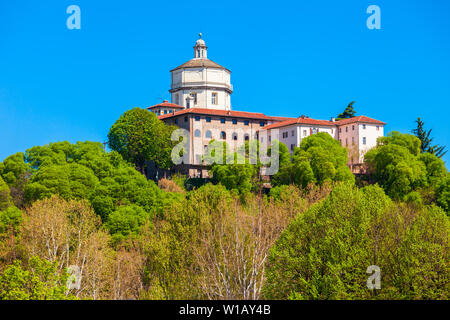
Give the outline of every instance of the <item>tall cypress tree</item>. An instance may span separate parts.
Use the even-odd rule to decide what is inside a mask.
[[[346,108],[342,113],[338,115],[336,120],[340,120],[354,117],[356,115],[356,111],[354,110],[353,105],[355,102],[356,101],[351,101]]]

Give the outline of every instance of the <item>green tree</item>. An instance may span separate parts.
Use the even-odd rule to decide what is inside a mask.
[[[449,267],[448,263],[449,253],[448,235],[450,224],[448,217],[438,207],[427,207],[420,209],[413,209],[403,204],[394,203],[386,196],[381,188],[375,185],[359,189],[348,184],[341,184],[336,187],[325,200],[316,204],[304,213],[299,215],[286,229],[271,250],[267,265],[266,281],[264,289],[265,298],[274,299],[448,299]],[[373,292],[366,287],[367,274],[366,270],[369,265],[378,265],[383,273],[381,290]]]
[[[10,195],[10,191],[8,186],[1,176],[0,177],[0,211],[4,210],[12,204],[12,200]]]
[[[421,152],[424,153],[430,153],[435,155],[440,158],[441,158],[448,152],[446,151],[445,150],[445,146],[433,145],[431,145],[433,138],[430,137],[432,130],[433,129],[427,130],[425,128],[425,123],[420,119],[422,118],[417,118],[416,123],[417,124],[416,128],[412,130],[413,132],[421,142]]]
[[[108,216],[108,221],[104,224],[111,234],[114,241],[118,242],[130,236],[138,236],[141,226],[147,221],[149,217],[145,210],[138,206],[134,205],[130,205],[126,206],[122,206]]]
[[[52,263],[33,256],[29,261],[29,265],[27,269],[22,268],[20,261],[15,261],[15,263],[7,267],[0,276],[0,300],[72,300],[77,298],[71,295],[66,295],[67,290],[66,285],[68,274],[64,272],[60,274],[57,269],[56,263]]]
[[[293,183],[302,187],[306,187],[309,183],[314,182],[321,184],[325,182],[340,181],[348,181],[354,184],[354,177],[347,165],[347,150],[341,146],[339,142],[331,137],[328,133],[321,132],[303,139],[299,148],[295,148],[291,163],[288,163],[281,167],[278,173],[274,175],[272,180],[275,185],[289,184]]]
[[[121,154],[124,159],[135,164],[137,169],[142,173],[145,173],[145,165],[146,161],[152,161],[157,167],[164,168],[168,168],[172,165],[171,158],[171,151],[175,143],[171,141],[171,135],[175,127],[173,126],[168,126],[158,119],[155,114],[144,109],[138,108],[134,108],[124,113],[113,125],[110,129],[108,136],[108,144],[111,149],[116,151]]]
[[[344,111],[345,112],[343,112],[337,116],[336,120],[340,120],[348,118],[351,118],[355,116],[356,115],[356,111],[354,110],[353,105],[355,102],[356,101],[351,101],[353,102],[350,102]]]
[[[377,147],[372,149],[365,154],[365,161],[374,180],[382,186],[388,195],[395,199],[402,199],[410,193],[416,191],[424,195],[427,205],[434,201],[433,190],[447,174],[447,170],[443,161],[434,155],[429,153],[420,153],[420,139],[410,134],[402,134],[398,132],[393,132],[384,137],[378,138]],[[410,201],[412,196],[417,197],[417,194],[407,196]]]

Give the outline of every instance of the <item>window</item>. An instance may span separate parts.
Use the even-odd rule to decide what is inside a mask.
[[[269,134],[268,139],[268,141],[271,142],[271,136]]]
[[[237,133],[233,133],[232,135],[232,139],[234,140],[238,140],[238,137]]]
[[[175,119],[174,122],[176,124],[178,124],[178,119]]]
[[[363,145],[366,145],[366,137],[363,137]]]
[[[291,136],[294,136],[295,132],[295,130],[292,130],[291,132]]]
[[[164,110],[164,114],[167,114],[167,110]]]
[[[211,117],[206,117],[206,122],[211,122]]]
[[[264,121],[260,121],[260,127],[262,127],[266,124],[265,123]]]
[[[346,132],[348,132],[348,127],[346,127]]]
[[[192,93],[190,94],[193,100],[194,104],[197,104],[197,93]]]
[[[205,137],[208,138],[212,138],[212,134],[210,130],[207,130],[205,134]]]
[[[188,117],[186,115],[184,118],[184,122],[187,122],[188,121]]]
[[[377,125],[376,128],[377,131],[379,131],[380,126]]]
[[[363,124],[362,127],[364,129],[366,129],[366,124]]]
[[[282,137],[285,138],[286,138],[287,134],[287,132],[283,132]]]
[[[245,134],[244,136],[244,140],[247,141],[249,140],[249,134]]]
[[[295,150],[294,149],[294,146],[296,145],[292,144],[291,145],[291,151]]]
[[[312,134],[316,134],[318,131],[318,129],[316,128],[312,128]]]
[[[333,134],[334,133],[334,129],[332,128],[331,130],[331,134]]]
[[[237,119],[233,119],[232,122],[233,125],[236,125],[237,123]]]
[[[342,131],[342,128],[339,128],[339,133],[343,132]]]
[[[352,131],[356,130],[355,129],[355,127],[356,126],[352,125]]]
[[[200,121],[200,116],[195,116],[195,121]]]
[[[223,130],[220,134],[220,139],[225,140],[226,138],[226,134]]]
[[[220,121],[223,125],[225,122],[225,118],[221,118]]]
[[[303,130],[303,135],[304,137],[307,136],[307,130]]]
[[[201,137],[201,131],[198,129],[197,128],[194,132],[194,136],[197,137]]]
[[[217,93],[215,92],[213,92],[211,98],[211,102],[214,106],[215,105],[217,104]]]
[[[190,97],[186,98],[186,108],[190,108],[190,99],[189,98]]]
[[[249,125],[249,121],[247,120],[245,120],[244,123],[245,126],[248,126]]]

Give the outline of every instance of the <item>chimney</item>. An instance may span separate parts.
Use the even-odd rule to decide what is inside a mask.
[[[331,117],[331,122],[335,122],[337,120],[333,117]]]
[[[305,119],[305,115],[301,115],[300,118]]]

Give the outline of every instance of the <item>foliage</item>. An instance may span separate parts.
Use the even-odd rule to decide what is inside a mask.
[[[353,105],[355,102],[356,101],[351,101],[353,102],[350,102],[344,111],[345,112],[343,112],[337,116],[336,120],[340,120],[348,118],[351,118],[355,116],[356,115],[356,111],[354,110]]]
[[[393,132],[387,135],[389,136],[378,138],[377,147],[368,151],[365,156],[365,162],[368,166],[374,180],[380,184],[388,195],[394,199],[403,199],[412,192],[416,191],[423,194],[428,193],[434,193],[433,188],[440,184],[448,172],[443,161],[434,155],[429,153],[420,153],[420,141],[417,137],[407,134],[402,134],[398,132]],[[436,195],[432,194],[425,197],[431,199],[426,201],[429,204],[435,201]],[[417,193],[413,196],[417,199]],[[411,195],[407,197],[411,200]]]
[[[122,206],[108,216],[108,221],[103,225],[108,229],[116,243],[121,241],[131,235],[136,236],[139,234],[141,226],[149,219],[148,214],[141,207],[134,205],[127,206]]]
[[[348,181],[354,184],[354,177],[347,165],[347,152],[345,148],[340,145],[338,141],[334,139],[327,133],[322,132],[310,136],[302,140],[300,148],[295,148],[291,163],[284,164],[280,169],[278,173],[274,175],[272,180],[274,185],[292,184],[292,183],[304,188],[309,184],[313,182],[320,184],[327,182],[338,181]]]
[[[110,129],[108,136],[108,144],[111,149],[116,151],[121,154],[124,159],[135,164],[138,169],[141,173],[145,173],[145,165],[146,161],[151,161],[161,168],[168,168],[172,165],[171,158],[171,154],[172,148],[175,144],[171,140],[171,135],[175,127],[166,125],[162,121],[158,120],[155,114],[144,109],[135,108],[123,113]]]
[[[0,175],[0,211],[4,210],[12,204],[12,200],[10,195],[10,191],[8,186],[3,180]]]
[[[76,298],[72,295],[66,295],[67,290],[66,285],[68,274],[64,272],[59,273],[56,264],[37,257],[32,257],[29,261],[27,270],[23,268],[18,260],[6,268],[0,276],[0,300],[72,300]]]
[[[448,283],[449,279],[448,252],[449,220],[441,210],[435,207],[419,209],[413,209],[404,205],[393,204],[380,187],[372,186],[359,189],[347,184],[337,186],[325,200],[316,204],[290,224],[271,250],[267,266],[267,280],[263,291],[267,299],[368,299],[372,298],[387,299],[448,299]],[[374,292],[367,289],[366,284],[367,277],[366,270],[369,265],[378,265],[382,271],[382,280],[381,289]]]
[[[446,150],[445,152],[445,146],[433,145],[431,145],[433,138],[430,137],[432,130],[433,129],[427,130],[424,128],[425,124],[421,119],[422,118],[416,118],[418,119],[414,122],[418,123],[415,129],[413,129],[413,132],[417,138],[421,141],[421,152],[424,153],[430,153],[437,156],[438,158],[442,158],[447,152]]]
[[[17,232],[21,223],[23,219],[22,212],[18,208],[14,206],[11,206],[0,212],[0,234],[5,233],[10,229],[12,229],[12,231]]]

